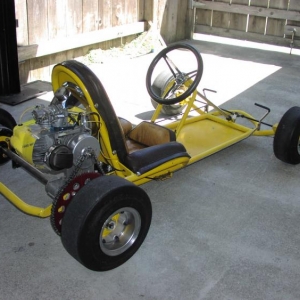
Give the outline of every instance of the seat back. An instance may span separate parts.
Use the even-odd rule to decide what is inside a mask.
[[[116,115],[113,107],[103,85],[96,75],[85,65],[77,61],[73,60],[69,60],[60,64],[72,71],[80,80],[84,85],[88,91],[94,103],[94,105],[97,109],[107,128],[112,149],[116,152],[121,162],[124,163],[125,159],[127,155],[127,150],[125,145],[124,136],[118,119]]]
[[[150,122],[143,121],[130,131],[127,136],[132,140],[136,142],[145,146],[152,146],[167,143],[172,141],[176,141],[176,137],[175,132],[167,128],[154,123]]]

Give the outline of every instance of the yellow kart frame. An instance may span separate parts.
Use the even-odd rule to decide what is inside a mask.
[[[101,151],[97,161],[110,166],[105,175],[98,178],[88,178],[89,183],[79,191],[68,207],[60,207],[54,213],[65,213],[61,219],[67,228],[62,231],[63,244],[70,254],[89,269],[101,271],[113,269],[123,263],[135,253],[145,238],[151,222],[151,205],[148,197],[138,186],[152,180],[169,178],[175,171],[202,159],[251,136],[274,136],[278,125],[264,124],[263,120],[269,112],[269,108],[259,105],[267,112],[258,120],[243,110],[224,110],[214,104],[196,89],[201,78],[202,72],[182,77],[178,83],[176,77],[179,71],[175,65],[175,71],[171,68],[175,76],[173,81],[169,81],[166,88],[162,93],[154,94],[158,103],[150,122],[143,122],[144,130],[150,130],[146,136],[162,131],[163,140],[167,131],[171,139],[148,144],[139,138],[133,142],[140,144],[140,149],[130,152],[128,148],[128,141],[132,142],[130,132],[138,130],[139,124],[127,134],[115,113],[103,86],[90,69],[77,61],[67,61],[55,66],[52,73],[53,92],[64,86],[75,92],[85,111],[92,115],[91,122],[97,126],[92,135],[98,139]],[[17,149],[23,146],[14,141],[15,128],[11,138],[7,133],[1,135],[0,127],[0,152],[3,158],[9,157],[16,163],[20,165],[45,184],[47,180],[23,157],[19,157]],[[0,193],[19,209],[29,215],[45,218],[53,214],[53,204],[44,208],[27,204],[0,181]],[[166,59],[170,51],[181,49],[192,51],[197,57],[198,64],[196,72],[203,67],[200,54],[191,46],[186,44],[176,44],[166,48],[155,58],[149,69],[147,76],[147,87],[151,94],[152,71],[161,58]],[[179,103],[185,105],[184,111],[175,121],[167,117],[163,126],[156,125],[161,119],[161,112],[164,105]],[[90,242],[89,237],[82,237],[88,230],[93,232],[96,239],[100,234],[99,247],[95,249],[91,247],[87,249],[84,245]],[[93,260],[83,253],[89,251],[97,254],[101,249],[101,258]],[[90,218],[95,223],[102,224],[97,232],[91,226]],[[70,114],[75,113],[77,108],[70,108]],[[262,130],[262,124],[267,125],[271,128]],[[179,86],[186,86],[178,95]],[[97,205],[90,200],[93,196],[97,201]],[[106,208],[111,201],[114,207]],[[286,134],[281,132],[279,140]],[[83,219],[82,223],[76,221],[81,218]],[[244,125],[246,119],[250,125]],[[169,97],[170,92],[174,97]]]

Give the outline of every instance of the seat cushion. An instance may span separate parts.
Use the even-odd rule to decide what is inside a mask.
[[[148,147],[144,145],[127,138],[125,142],[126,142],[126,146],[128,154],[133,153],[131,152],[137,151],[141,149]]]
[[[143,149],[133,152],[127,155],[125,162],[126,166],[134,172],[137,173],[143,174],[160,165],[173,159],[181,157],[186,157],[190,158],[190,155],[186,151],[185,147],[180,143],[174,141],[168,143],[147,147]]]

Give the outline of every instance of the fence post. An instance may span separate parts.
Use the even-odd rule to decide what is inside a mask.
[[[19,74],[18,57],[17,46],[16,29],[15,8],[15,4],[13,0],[1,0],[0,3],[0,96],[5,96],[20,93],[21,89],[20,84]]]

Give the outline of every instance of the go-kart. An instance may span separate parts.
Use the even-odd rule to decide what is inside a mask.
[[[52,83],[54,96],[49,106],[38,105],[25,111],[18,125],[9,112],[0,108],[0,165],[12,160],[12,168],[22,167],[45,186],[45,191],[53,202],[45,208],[27,204],[0,181],[0,193],[24,213],[39,217],[50,217],[52,227],[61,238],[63,246],[80,263],[91,270],[104,271],[118,267],[132,257],[144,241],[150,226],[152,214],[151,202],[145,191],[139,186],[149,181],[169,178],[174,172],[251,136],[274,136],[274,152],[276,157],[287,163],[295,164],[300,162],[299,138],[300,134],[300,107],[293,107],[287,111],[278,124],[269,124],[262,121],[271,110],[263,105],[255,104],[263,110],[262,117],[256,119],[245,111],[237,110],[226,110],[212,103],[205,95],[206,90],[201,94],[197,89],[203,73],[203,63],[200,53],[189,44],[177,43],[164,48],[153,60],[149,67],[146,78],[146,86],[155,110],[150,121],[143,121],[136,125],[116,115],[109,98],[101,82],[89,68],[77,61],[66,61],[55,66],[52,72]],[[29,111],[30,118],[23,120]]]

